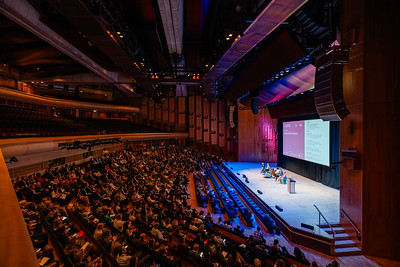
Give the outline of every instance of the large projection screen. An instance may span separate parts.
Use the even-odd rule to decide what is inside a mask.
[[[304,120],[283,122],[283,155],[300,159],[323,165],[330,166],[330,126],[329,121],[323,121],[320,119],[315,119],[313,120]]]

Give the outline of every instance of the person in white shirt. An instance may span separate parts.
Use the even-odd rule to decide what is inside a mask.
[[[122,232],[123,228],[124,222],[122,219],[122,214],[118,213],[120,214],[117,214],[117,215],[113,222],[113,226],[121,232]]]
[[[159,229],[158,230],[159,225],[160,224],[156,223],[151,230],[151,232],[150,232],[152,235],[160,240],[163,240],[164,239],[163,235]]]

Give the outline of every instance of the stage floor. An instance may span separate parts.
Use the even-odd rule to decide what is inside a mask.
[[[277,212],[289,225],[305,230],[309,230],[300,226],[302,222],[311,225],[318,225],[318,212],[313,205],[317,206],[330,224],[339,223],[339,190],[331,188],[320,183],[287,170],[285,170],[288,178],[292,178],[296,181],[294,194],[290,194],[287,189],[287,184],[281,184],[274,179],[270,178],[264,178],[261,172],[261,163],[233,162],[225,162],[224,164],[238,177],[244,182],[243,173],[247,176],[249,183],[245,183],[250,189],[254,192],[269,206]],[[276,209],[275,205],[279,206],[284,210],[281,212]],[[325,223],[321,216],[321,225]],[[263,194],[257,193],[257,190],[261,190]],[[270,164],[271,167],[277,167],[273,164]]]

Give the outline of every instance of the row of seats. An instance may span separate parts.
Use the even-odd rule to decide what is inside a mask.
[[[204,207],[205,209],[207,206],[207,195],[205,191],[204,187],[202,184],[201,176],[197,172],[193,174],[194,180],[195,185],[196,197],[198,204]]]
[[[215,164],[213,168],[220,181],[235,203],[243,217],[246,223],[246,225],[250,227],[253,226],[253,219],[251,214],[241,200],[238,195],[235,189],[232,188],[221,174],[219,170]]]
[[[238,181],[237,177],[233,174],[232,174],[230,170],[226,168],[226,165],[223,169],[219,166],[214,166],[218,169],[228,178],[230,182],[235,188],[242,198],[252,210],[255,215],[256,216],[261,220],[270,232],[275,232],[279,233],[279,229],[276,227],[275,223],[269,215],[267,214],[262,210],[260,208],[247,193],[244,189],[243,190],[244,184],[240,181]]]
[[[60,116],[56,116],[50,112],[26,108],[0,105],[0,138],[34,137],[35,136],[41,137],[58,136],[87,135],[105,134],[128,133],[161,132],[161,130],[152,127],[131,122],[127,120],[107,119],[94,119],[72,118],[64,118]]]
[[[216,178],[209,168],[207,171],[208,175],[210,178],[219,197],[223,204],[229,218],[234,220],[237,216],[237,209],[234,205],[234,203],[222,186],[219,184]]]
[[[219,199],[214,189],[212,189],[209,179],[207,174],[203,174],[201,177],[202,179],[202,183],[204,184],[207,194],[207,196],[213,212],[216,213],[221,213],[222,211],[222,207],[221,207]]]
[[[125,133],[129,133],[133,132],[135,133],[154,132],[162,132],[159,129],[152,127],[132,122],[127,120],[115,119],[88,119],[80,118],[78,119],[74,118],[74,121],[86,125],[86,127],[97,129],[99,131],[103,131],[109,134]]]

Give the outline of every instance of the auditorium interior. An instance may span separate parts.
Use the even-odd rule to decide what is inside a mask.
[[[399,5],[396,1],[330,0],[39,0],[0,0],[0,213],[0,266],[20,267],[39,266],[242,266],[400,266],[400,181],[397,177],[399,165],[400,109],[396,99],[400,99],[400,51],[395,35],[400,26]]]

